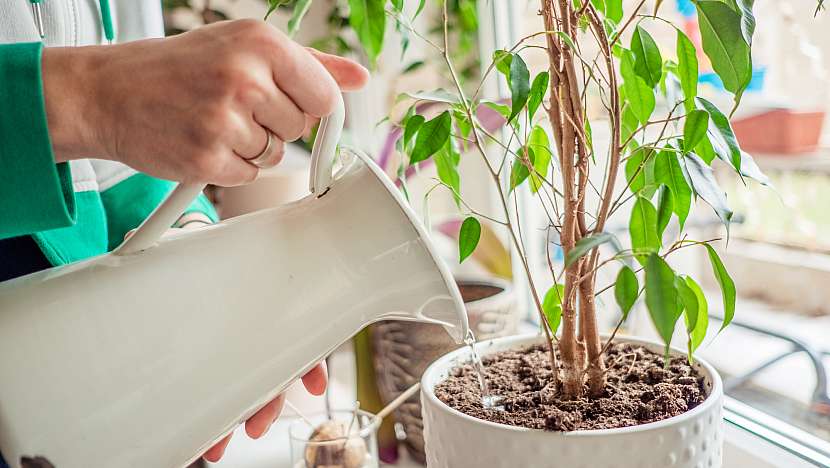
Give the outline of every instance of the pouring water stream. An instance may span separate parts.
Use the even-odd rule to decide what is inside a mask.
[[[465,345],[469,348],[471,363],[477,376],[482,398],[482,406],[486,409],[504,411],[504,406],[499,404],[503,397],[496,395],[492,395],[490,391],[489,386],[486,379],[484,366],[475,348],[476,339],[472,330],[469,329],[464,341]]]

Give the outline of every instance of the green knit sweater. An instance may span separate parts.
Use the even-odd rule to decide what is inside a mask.
[[[0,239],[31,235],[52,265],[61,265],[107,252],[122,242],[126,232],[137,227],[173,188],[174,183],[153,178],[133,171],[115,183],[103,184],[73,182],[73,171],[68,163],[55,164],[48,130],[41,75],[42,44],[38,43],[0,44]],[[187,210],[202,212],[216,222],[216,212],[203,195]],[[84,161],[86,167],[95,168],[95,162]],[[98,161],[98,165],[115,163]]]

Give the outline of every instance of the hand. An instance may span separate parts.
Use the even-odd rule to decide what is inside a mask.
[[[368,72],[355,62],[302,47],[262,21],[239,20],[218,23],[170,38],[145,40],[116,45],[69,48],[47,48],[43,54],[43,81],[47,118],[57,162],[92,156],[120,161],[138,170],[163,179],[230,186],[249,182],[256,177],[259,169],[245,159],[257,157],[266,146],[268,130],[275,135],[277,147],[266,166],[278,163],[282,155],[283,142],[294,141],[304,132],[307,120],[327,115],[333,111],[338,93],[361,88],[368,79]]]
[[[253,439],[257,439],[266,433],[274,421],[277,419],[281,412],[284,404],[284,396],[280,395],[275,399],[267,404],[246,421],[245,426],[247,435]],[[314,368],[302,378],[303,383],[308,392],[314,395],[323,395],[327,384],[327,373],[324,362]],[[233,434],[230,434],[204,453],[203,458],[210,462],[216,462],[222,457],[227,446]]]

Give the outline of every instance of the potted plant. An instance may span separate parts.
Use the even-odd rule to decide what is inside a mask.
[[[700,19],[701,51],[684,32],[660,16],[661,0],[646,12],[644,0],[623,4],[622,0],[539,0],[544,29],[495,54],[485,75],[502,74],[511,93],[507,106],[488,100],[459,80],[451,55],[452,43],[445,29],[442,40],[427,42],[445,62],[453,92],[421,93],[399,124],[404,131],[400,148],[406,156],[399,174],[429,158],[436,163],[438,183],[449,190],[466,216],[458,236],[462,260],[476,250],[483,220],[504,230],[524,269],[542,331],[537,335],[496,339],[444,355],[429,368],[421,381],[427,463],[432,467],[489,466],[547,466],[554,460],[563,466],[721,466],[723,435],[721,420],[722,386],[716,370],[693,356],[708,331],[708,299],[695,279],[674,270],[667,260],[679,249],[702,249],[720,286],[725,328],[735,314],[735,286],[713,245],[718,239],[691,239],[682,231],[695,200],[707,203],[728,229],[732,213],[712,171],[712,164],[726,164],[742,179],[766,180],[750,156],[741,150],[725,112],[697,94],[698,57],[704,54],[734,99],[733,112],[752,77],[751,46],[755,23],[750,0],[700,0],[693,2]],[[548,216],[548,230],[557,232],[565,255],[562,267],[550,263],[551,288],[543,290],[530,262],[515,193],[527,189]],[[641,295],[662,343],[599,334],[596,297],[612,294],[624,320]],[[478,210],[462,198],[461,183],[477,183],[459,175],[460,146],[468,148],[486,164],[500,207],[495,215]],[[508,124],[502,136],[483,127],[475,112],[482,103],[500,112]],[[675,36],[673,59],[666,60],[649,31],[661,28]],[[591,115],[605,114],[611,143],[594,146]],[[630,237],[626,244],[605,229],[611,216],[624,217]],[[544,55],[548,68],[532,77],[524,57],[534,53]],[[392,2],[385,10],[401,25],[412,24],[402,2]],[[428,120],[415,107],[423,101],[441,102],[446,110]],[[598,269],[621,264],[613,284],[596,284]],[[671,346],[677,323],[686,331],[685,352]],[[668,223],[677,223],[681,234],[671,239],[664,237]],[[485,355],[481,366],[476,354]]]

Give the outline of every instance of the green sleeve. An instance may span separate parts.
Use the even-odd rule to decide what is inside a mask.
[[[75,202],[68,163],[55,164],[47,124],[41,75],[42,43],[0,44],[0,239],[18,236],[56,228],[71,226],[75,220]]]
[[[137,173],[101,193],[102,201],[106,212],[109,250],[114,249],[123,241],[126,233],[139,226],[144,219],[162,202],[175,186],[173,182],[154,178],[142,173]],[[218,216],[212,205],[201,193],[184,213],[200,212],[207,216],[214,222],[218,222]]]

